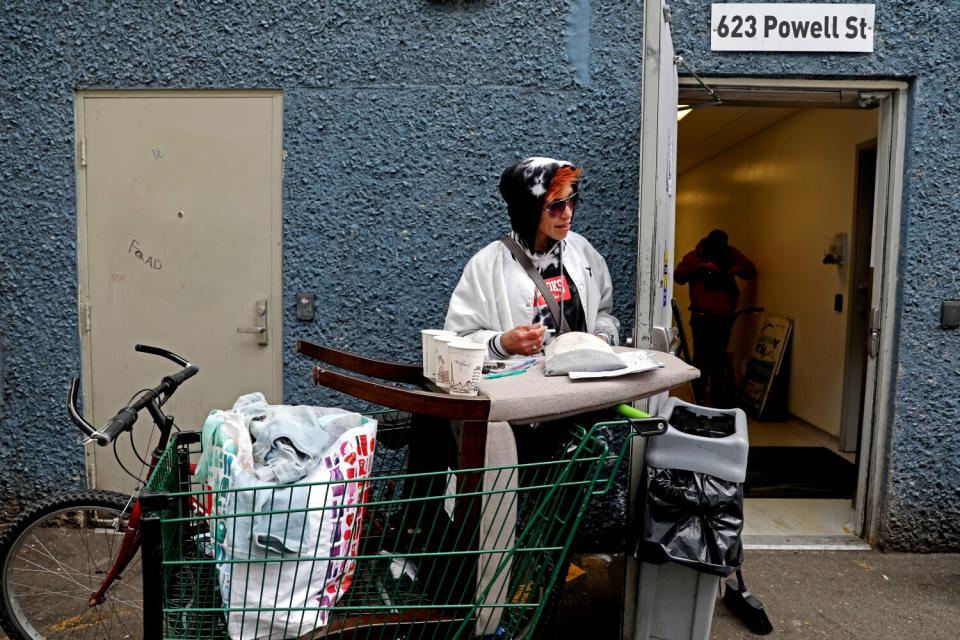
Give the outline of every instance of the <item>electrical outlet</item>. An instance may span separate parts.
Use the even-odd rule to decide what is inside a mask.
[[[305,321],[313,321],[315,314],[315,293],[303,291],[297,294],[296,314],[298,320]]]
[[[941,313],[941,328],[946,329],[955,329],[960,328],[960,300],[946,300],[942,302]]]

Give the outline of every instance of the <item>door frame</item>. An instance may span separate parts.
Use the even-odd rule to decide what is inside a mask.
[[[909,84],[902,81],[866,79],[830,80],[768,78],[719,78],[703,77],[703,81],[723,98],[725,93],[734,98],[724,103],[763,105],[848,108],[858,108],[860,103],[875,104],[880,111],[877,146],[878,151],[873,230],[873,252],[881,251],[876,261],[881,267],[878,287],[873,288],[879,295],[880,332],[875,366],[870,368],[864,390],[864,413],[860,438],[858,482],[856,496],[856,534],[871,544],[878,542],[883,527],[882,518],[888,479],[886,463],[890,436],[890,418],[894,396],[895,371],[894,366],[897,323],[896,306],[899,288],[898,267],[900,249],[904,170]],[[690,97],[700,85],[695,78],[683,77],[679,81],[681,94]],[[641,172],[641,181],[646,180],[646,173]],[[704,102],[710,98],[704,93]]]
[[[104,98],[199,97],[208,98],[271,97],[274,102],[272,129],[273,138],[278,146],[277,158],[281,160],[273,165],[270,178],[273,192],[271,196],[271,250],[270,267],[273,273],[271,287],[273,292],[269,304],[277,315],[271,332],[277,361],[273,384],[279,398],[283,398],[283,381],[282,242],[283,220],[282,210],[283,152],[283,96],[281,90],[266,89],[262,90],[138,89],[111,90],[107,89],[83,89],[74,92],[75,154],[75,165],[77,204],[77,284],[78,326],[81,349],[82,406],[85,419],[92,421],[94,386],[92,382],[93,374],[92,333],[89,329],[90,317],[90,293],[87,221],[88,211],[87,206],[85,128],[84,122],[85,110],[84,103],[87,98]],[[85,451],[87,487],[96,487],[96,465],[92,447],[97,445],[88,442]]]
[[[851,272],[851,280],[845,296],[848,311],[846,357],[839,438],[840,451],[855,452],[858,448],[862,418],[861,414],[866,380],[867,337],[869,330],[870,287],[874,278],[870,267],[870,250],[872,243],[873,217],[875,213],[876,176],[878,163],[876,159],[878,140],[874,139],[855,146],[855,175],[852,236],[848,253]],[[873,183],[870,195],[871,205],[868,222],[865,213],[861,212],[861,196],[865,193],[861,186],[864,154],[871,150],[874,156],[873,169]],[[859,284],[867,282],[867,309],[861,314],[854,305],[859,302]],[[865,266],[865,271],[858,280],[858,269]]]

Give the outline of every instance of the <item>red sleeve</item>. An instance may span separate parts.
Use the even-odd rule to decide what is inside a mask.
[[[730,273],[747,280],[752,279],[756,274],[756,267],[745,255],[735,248],[730,247],[733,258],[733,263],[730,269]]]
[[[682,285],[686,284],[697,269],[702,266],[703,262],[694,250],[685,255],[680,263],[676,267],[674,273],[674,279],[675,283]]]

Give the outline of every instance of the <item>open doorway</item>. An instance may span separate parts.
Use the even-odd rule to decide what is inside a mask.
[[[737,308],[764,308],[761,313],[739,316],[730,332],[729,350],[738,387],[748,372],[761,329],[773,318],[789,320],[790,333],[767,407],[749,418],[750,452],[746,490],[745,542],[761,547],[765,541],[801,538],[856,544],[862,529],[858,504],[859,465],[866,459],[861,450],[872,283],[871,265],[879,110],[868,102],[835,109],[809,104],[774,104],[746,99],[690,111],[679,122],[675,232],[676,264],[714,229],[726,231],[730,243],[756,264],[756,278],[737,281],[740,291]],[[675,286],[686,336],[691,336],[689,287]],[[680,389],[676,395],[691,395],[691,389]]]

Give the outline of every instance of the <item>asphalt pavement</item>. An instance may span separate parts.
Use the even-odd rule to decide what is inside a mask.
[[[775,630],[766,638],[880,640],[893,639],[954,640],[960,636],[960,554],[911,554],[878,552],[748,551],[743,571],[749,587],[764,604]],[[576,554],[561,603],[557,630],[549,640],[619,640],[623,555]],[[752,640],[760,637],[752,634],[718,601],[715,607],[711,640]],[[7,640],[1,631],[0,640]]]
[[[748,586],[762,601],[775,630],[766,638],[876,640],[910,638],[929,640],[954,640],[960,636],[960,554],[917,554],[841,551],[827,552],[805,551],[747,551],[743,575]],[[562,602],[556,640],[588,639],[593,640],[619,639],[619,604],[623,572],[623,556],[577,555],[573,563],[586,571],[575,578],[570,573]],[[716,604],[711,636],[711,640],[737,640],[764,637],[751,634],[718,600]]]

